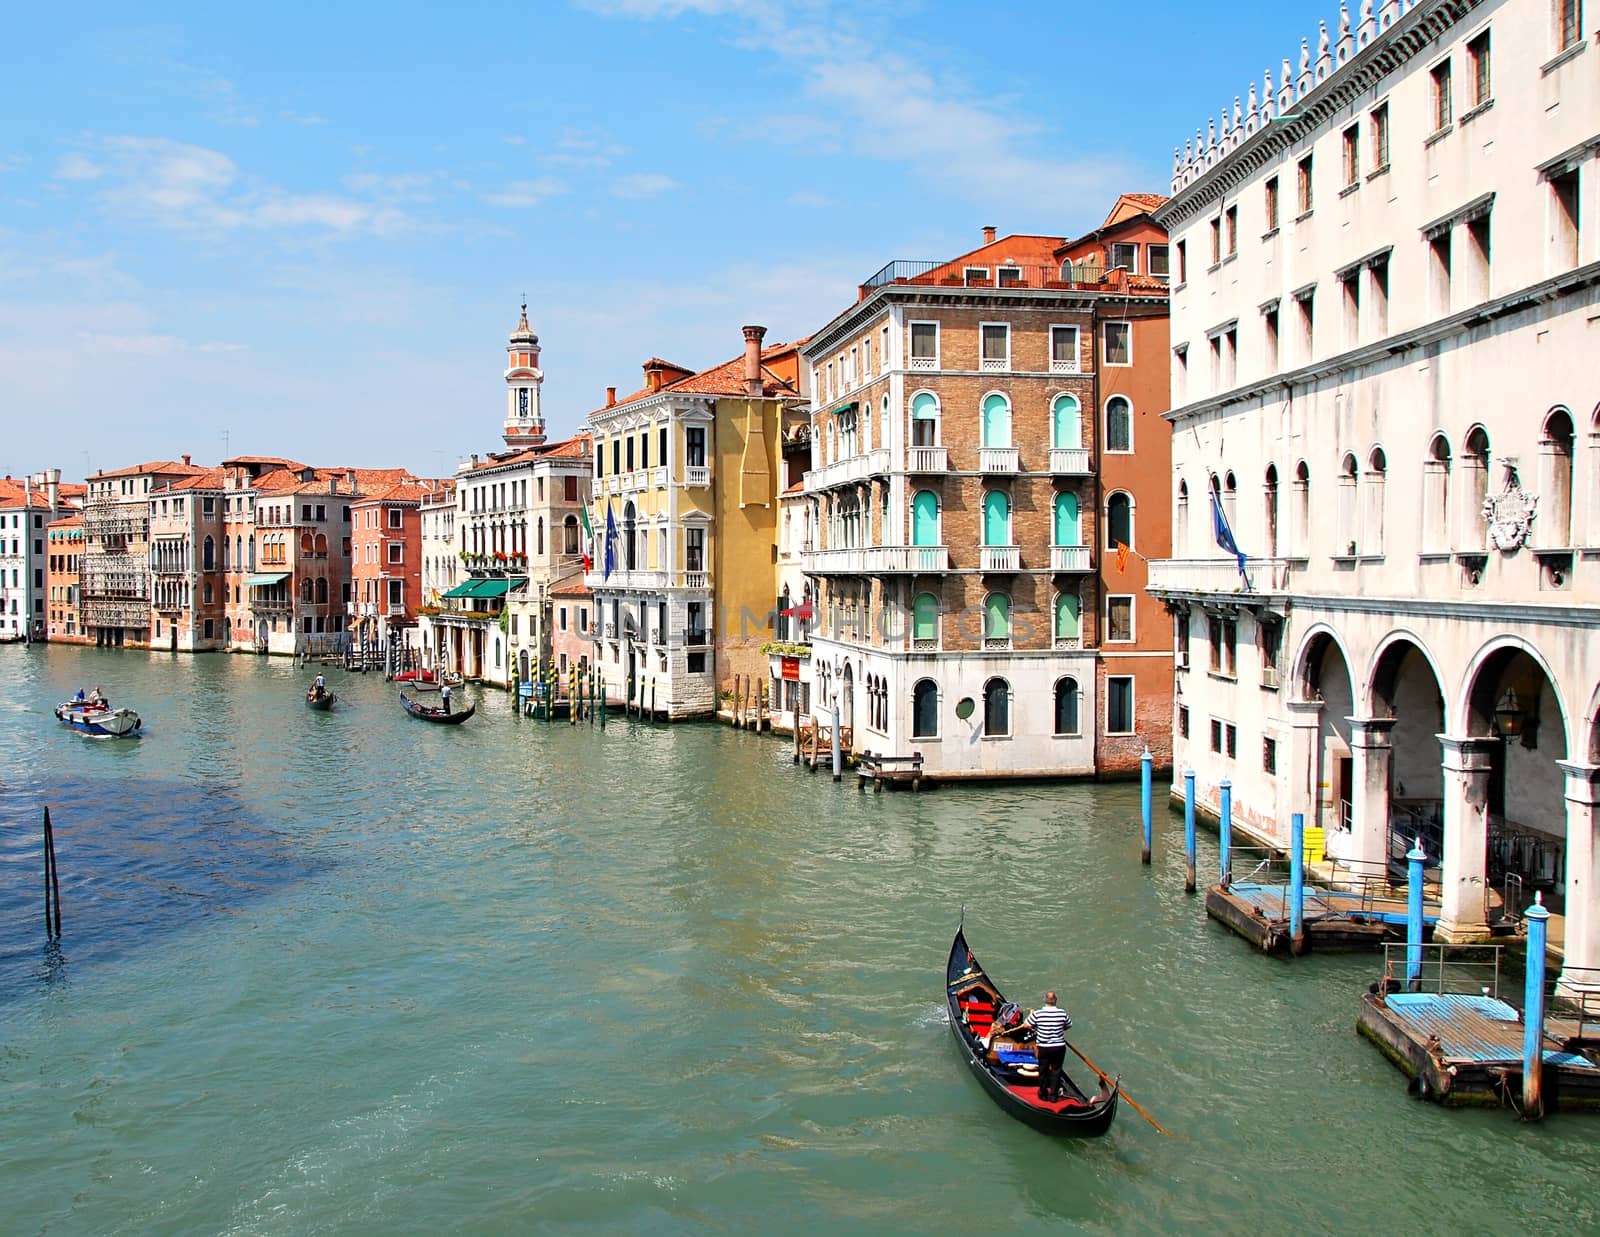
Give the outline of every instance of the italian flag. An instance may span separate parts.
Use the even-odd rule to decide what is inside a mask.
[[[580,507],[580,517],[584,538],[584,549],[582,560],[585,572],[592,570],[593,563],[592,552],[592,530],[586,505]]]

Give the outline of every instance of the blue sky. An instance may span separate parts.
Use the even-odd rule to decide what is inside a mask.
[[[187,452],[209,464],[228,451],[448,473],[462,455],[498,446],[505,342],[524,292],[544,349],[545,408],[552,433],[573,432],[611,384],[632,391],[651,354],[699,367],[737,354],[742,323],[765,323],[773,340],[812,332],[850,302],[858,282],[891,258],[951,256],[978,243],[985,223],[1007,232],[1077,233],[1096,225],[1119,190],[1166,191],[1173,146],[1297,48],[1336,7],[1245,0],[1218,11],[1172,0],[1142,5],[897,0],[546,0],[508,7],[366,6],[27,6],[10,13],[0,78],[0,472],[61,466],[67,475]]]

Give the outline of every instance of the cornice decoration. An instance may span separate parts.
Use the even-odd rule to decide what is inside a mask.
[[[1538,166],[1537,170],[1542,181],[1546,181],[1565,174],[1573,170],[1582,162],[1600,151],[1600,133],[1580,143]]]
[[[1421,227],[1420,232],[1426,240],[1433,240],[1453,229],[1457,224],[1471,222],[1491,214],[1496,192],[1490,191],[1479,196],[1441,217]]]
[[[1223,107],[1220,121],[1212,119],[1174,152],[1171,200],[1151,216],[1169,232],[1244,181],[1279,154],[1349,106],[1352,101],[1421,52],[1483,0],[1384,0],[1375,17],[1373,0],[1362,0],[1360,18],[1353,28],[1347,4],[1340,3],[1337,39],[1330,37],[1326,22],[1320,22],[1315,59],[1308,40],[1302,40],[1297,71],[1284,57],[1275,87],[1270,67],[1263,73],[1261,96],[1252,82],[1245,105],[1236,94],[1231,107]]]

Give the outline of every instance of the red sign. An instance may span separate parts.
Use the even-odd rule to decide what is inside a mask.
[[[781,679],[785,681],[799,681],[799,659],[795,657],[782,657],[781,662]]]

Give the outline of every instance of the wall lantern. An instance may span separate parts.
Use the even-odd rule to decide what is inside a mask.
[[[1494,709],[1493,719],[1496,731],[1502,738],[1514,738],[1523,734],[1527,717],[1525,710],[1521,708],[1514,688],[1508,687]]]

